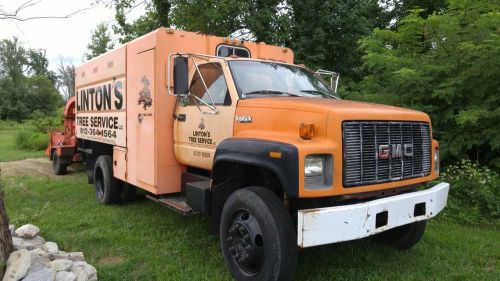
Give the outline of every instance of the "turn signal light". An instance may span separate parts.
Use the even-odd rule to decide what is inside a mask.
[[[311,139],[314,135],[314,124],[310,123],[302,123],[300,126],[300,137],[306,140],[307,140]]]

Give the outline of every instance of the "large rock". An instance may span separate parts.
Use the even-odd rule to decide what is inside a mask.
[[[41,248],[44,245],[45,241],[42,237],[38,236],[35,237],[31,239],[25,239],[16,237],[12,237],[14,246],[17,250],[21,249],[25,249],[30,250],[37,248]]]
[[[79,262],[74,262],[71,271],[72,272],[76,275],[77,279],[77,281],[96,281],[98,280],[97,276],[97,272],[95,268],[91,265],[85,262],[77,261]]]
[[[36,248],[30,251],[31,252],[39,256],[42,256],[48,253],[44,251],[44,250],[40,248]]]
[[[38,271],[40,271],[46,269],[48,266],[48,262],[45,260],[40,256],[33,251],[30,251],[31,257],[31,266],[30,266],[26,275],[29,275]]]
[[[77,279],[76,275],[73,272],[61,271],[56,273],[55,281],[76,281]]]
[[[25,225],[24,225],[15,230],[15,233],[17,237],[21,238],[25,238],[30,239],[35,237],[39,234],[40,230],[38,227],[31,224],[27,224]]]
[[[68,256],[70,260],[75,261],[84,261],[84,256],[83,252],[73,252],[69,253],[69,256]]]
[[[54,254],[59,252],[59,249],[57,244],[53,242],[46,242],[43,247],[43,248],[46,252]]]
[[[48,263],[51,268],[53,268],[58,271],[69,271],[71,268],[73,264],[73,262],[69,260],[65,259],[57,259]]]
[[[54,281],[56,276],[56,272],[54,269],[50,268],[46,268],[46,269],[41,270],[28,275],[22,280],[25,281]]]
[[[8,258],[6,271],[4,276],[3,281],[16,281],[22,279],[26,274],[28,270],[31,265],[31,255],[29,251],[25,249],[21,249],[14,252]]]

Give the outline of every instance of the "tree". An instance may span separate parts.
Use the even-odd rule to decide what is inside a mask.
[[[238,36],[248,39],[270,43],[283,45],[289,37],[288,33],[290,21],[289,15],[290,11],[289,7],[279,0],[212,0],[208,1],[198,0],[176,0],[172,10],[172,23],[176,26],[185,30],[192,31],[197,31],[208,34],[223,36],[228,36],[238,31],[242,31]]]
[[[110,34],[108,33],[108,29],[107,25],[103,23],[99,23],[94,31],[92,31],[90,41],[87,46],[88,51],[85,55],[88,60],[98,56],[106,52],[114,47],[114,44]]]
[[[170,10],[172,6],[172,0],[145,0],[141,1],[135,0],[100,0],[100,2],[109,7],[115,7],[115,19],[117,24],[113,26],[113,31],[122,37],[119,38],[120,43],[124,43],[150,32],[160,27],[166,27],[170,26]],[[127,21],[127,16],[129,12],[143,4],[145,4],[146,10],[144,14],[136,19],[131,23]]]
[[[441,151],[447,162],[465,158],[469,158],[500,169],[500,131],[497,124],[500,119],[500,98],[498,91],[500,84],[500,43],[498,32],[499,13],[500,5],[484,0],[451,0],[447,11],[442,14],[434,14],[426,18],[418,11],[414,11],[400,21],[395,29],[376,29],[373,34],[360,40],[363,53],[364,70],[368,73],[361,82],[344,86],[344,95],[350,98],[381,102],[413,108],[429,113],[432,118],[435,137],[441,141]]]
[[[47,69],[48,63],[43,50],[26,50],[18,40],[15,38],[12,40],[3,39],[0,44],[0,119],[10,119],[20,121],[28,118],[35,112],[47,115],[54,113],[61,104],[62,99],[54,85],[54,74]]]
[[[56,78],[57,80],[56,74],[52,71],[48,70],[49,62],[46,56],[46,50],[42,49],[32,49],[27,52],[28,66],[28,75],[39,75],[46,76],[52,83],[54,86],[56,83]]]
[[[1,185],[1,180],[0,183],[0,262],[2,265],[0,268],[0,277],[3,277],[5,273],[5,269],[4,266],[7,262],[9,255],[14,251],[14,247],[11,234],[9,227],[9,222],[4,202],[4,194],[3,189]]]
[[[291,0],[290,4],[293,11],[293,17],[291,40],[289,44],[296,54],[296,63],[303,63],[312,68],[322,68],[338,71],[344,77],[359,79],[362,75],[359,68],[361,64],[361,54],[358,50],[358,40],[363,36],[370,34],[373,28],[387,26],[390,19],[386,16],[386,11],[380,7],[377,0],[345,0],[313,0],[309,1]]]
[[[419,9],[421,10],[420,15],[421,17],[426,18],[434,13],[441,14],[445,12],[447,7],[448,1],[446,0],[389,0],[387,4],[393,7],[392,14],[394,20],[398,21],[409,14],[411,10]]]
[[[59,65],[57,71],[57,84],[60,91],[62,91],[65,101],[75,95],[75,67],[71,61],[67,61],[62,57],[60,57]]]
[[[19,81],[23,76],[24,71],[27,64],[26,51],[20,42],[19,42],[17,37],[14,37],[13,40],[4,39],[0,41],[0,75],[7,76],[15,82]]]

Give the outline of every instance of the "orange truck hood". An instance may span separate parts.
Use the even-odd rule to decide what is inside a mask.
[[[291,110],[321,113],[330,113],[332,117],[340,117],[345,120],[387,120],[410,121],[423,121],[430,122],[429,115],[419,111],[392,106],[371,103],[334,99],[312,98],[290,97],[272,97],[268,98],[256,98],[239,100],[238,107],[247,107]]]

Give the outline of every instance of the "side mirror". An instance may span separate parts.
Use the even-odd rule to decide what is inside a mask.
[[[186,57],[179,56],[174,58],[174,67],[173,71],[174,77],[174,95],[177,96],[184,96],[188,95],[189,91],[188,76],[188,58]]]

